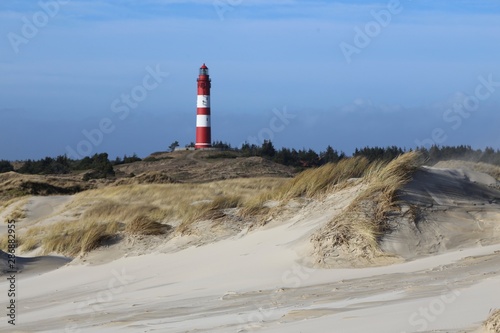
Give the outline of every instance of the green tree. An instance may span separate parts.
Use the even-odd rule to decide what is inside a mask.
[[[169,147],[169,148],[171,152],[175,151],[176,148],[179,147],[179,143],[178,141],[174,141]]]
[[[0,160],[0,173],[5,173],[7,172],[14,171],[14,168],[10,162],[5,160]]]
[[[84,175],[83,179],[86,181],[93,179],[107,178],[110,176],[114,176],[115,174],[112,163],[109,160],[107,153],[103,153],[99,154],[95,154],[91,159],[91,165],[92,170]]]
[[[275,156],[276,152],[276,151],[271,141],[269,140],[264,140],[261,150],[261,156],[264,157],[272,158]]]
[[[344,158],[345,158],[345,154],[343,152],[339,154],[339,152],[338,151],[333,149],[329,144],[325,152],[320,152],[320,160],[322,164],[327,163],[335,163],[339,161]]]

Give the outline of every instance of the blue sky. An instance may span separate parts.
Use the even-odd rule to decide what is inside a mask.
[[[12,1],[0,2],[0,159],[23,159],[57,155],[107,152],[112,156],[136,153],[143,157],[154,151],[165,150],[175,139],[184,145],[194,140],[196,107],[196,77],[201,63],[207,63],[212,79],[212,138],[238,145],[245,141],[258,144],[269,138],[279,147],[324,149],[328,145],[351,154],[355,147],[396,145],[406,147],[434,143],[446,145],[469,144],[478,148],[489,146],[500,148],[500,3],[496,1],[396,1],[194,0],[68,0]],[[126,116],[113,110],[113,102],[139,89],[151,69],[163,73],[158,84],[129,109]]]

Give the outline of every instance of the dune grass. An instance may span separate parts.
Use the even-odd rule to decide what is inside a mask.
[[[223,196],[218,196],[211,200],[194,204],[190,204],[184,207],[182,221],[178,228],[178,232],[184,233],[188,230],[190,225],[194,222],[204,220],[215,220],[225,216],[223,210],[238,207],[242,204],[242,200],[240,196],[236,195],[221,195]]]
[[[72,221],[66,221],[42,227],[38,226],[29,228],[27,232],[16,237],[18,249],[23,252],[31,251],[41,247],[43,254],[55,253],[68,256],[75,256],[79,254],[88,252],[99,247],[116,236],[120,228],[120,224],[115,222],[109,223],[80,223]],[[8,244],[6,235],[0,239],[0,248],[6,252]]]
[[[29,251],[40,248],[43,253],[57,253],[69,256],[75,256],[89,251],[120,235],[162,235],[171,229],[170,225],[178,226],[178,231],[186,231],[194,221],[216,219],[224,216],[224,210],[241,207],[249,200],[260,193],[272,191],[283,184],[287,179],[275,178],[254,178],[252,179],[235,179],[199,184],[159,184],[114,186],[78,193],[61,214],[74,213],[74,220],[54,223],[49,225],[29,227],[18,232],[18,237],[22,237],[21,251]],[[7,245],[6,240],[0,239],[0,246]]]
[[[351,178],[357,178],[362,177],[367,169],[369,162],[365,157],[355,157],[353,158],[344,159],[337,163],[329,163],[320,167],[306,170],[290,180],[275,193],[275,199],[280,200],[287,200],[298,197],[304,196],[310,198],[316,197],[325,193],[335,186]]]
[[[9,251],[9,247],[8,236],[9,235],[5,234],[0,237],[0,250],[1,250],[7,253]],[[18,235],[16,235],[16,249],[20,248],[20,247],[24,242],[24,238]]]
[[[66,222],[60,222],[46,227],[45,233],[41,240],[41,244],[44,254],[53,253],[53,252],[70,256],[75,256],[79,254],[88,252],[93,250],[104,244],[116,235],[120,228],[120,224],[116,222],[106,223],[102,223],[92,222],[88,223]]]
[[[271,191],[267,191],[255,196],[244,203],[240,213],[241,216],[246,217],[266,214],[271,210],[266,206],[266,202],[271,201],[287,202],[292,199],[301,197],[310,198],[317,198],[327,193],[331,192],[333,188],[341,184],[345,184],[348,179],[363,177],[369,168],[370,163],[365,157],[355,157],[342,160],[337,163],[329,163],[317,168],[309,169],[302,172],[295,177],[286,181],[282,185]]]
[[[174,222],[181,223],[185,227],[194,221],[202,219],[209,219],[216,211],[243,206],[248,200],[261,193],[274,190],[287,180],[278,178],[255,178],[253,179],[236,179],[198,184],[131,185],[112,187],[84,192],[77,195],[70,208],[85,205],[93,205],[96,201],[100,202],[96,206],[89,209],[83,216],[123,222],[128,222],[138,215],[144,215],[158,222]]]
[[[314,245],[318,262],[322,262],[326,258],[338,247],[352,250],[356,247],[362,257],[370,258],[381,254],[378,244],[380,238],[387,230],[386,217],[397,208],[397,196],[398,190],[412,179],[412,175],[423,162],[422,155],[414,151],[403,155],[388,163],[380,162],[375,163],[370,166],[365,176],[366,187],[360,195],[352,201],[350,205],[343,212],[332,219],[328,224],[313,235],[311,239]]]
[[[146,216],[138,216],[127,224],[125,228],[125,233],[129,235],[160,235],[164,234],[172,228],[168,225],[164,225]]]
[[[26,218],[27,217],[27,213],[25,207],[27,203],[27,199],[20,199],[22,200],[18,200],[17,204],[13,208],[7,217],[6,216],[5,222],[6,222],[10,220],[16,221],[16,222]]]
[[[485,328],[488,333],[496,333],[500,332],[500,309],[496,309],[491,312],[490,315],[487,320],[483,323],[483,327]]]

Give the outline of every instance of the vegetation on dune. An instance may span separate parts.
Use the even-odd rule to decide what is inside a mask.
[[[224,209],[236,208],[242,204],[242,198],[238,195],[221,195],[205,202],[198,203],[194,205],[191,203],[188,207],[184,206],[184,209],[181,214],[182,216],[182,221],[178,228],[178,232],[185,233],[193,222],[204,220],[215,220],[225,216]]]
[[[56,253],[68,256],[74,256],[91,251],[107,243],[115,237],[120,229],[120,224],[115,222],[109,223],[102,223],[87,221],[63,221],[51,225],[30,227],[26,232],[16,237],[17,243],[17,248],[22,251],[31,251],[41,247],[43,254]],[[6,250],[9,242],[6,235],[0,239],[0,248]]]
[[[17,222],[23,219],[27,216],[25,208],[27,202],[26,201],[28,200],[22,200],[15,206],[14,206],[10,213],[6,218],[6,222],[10,220],[16,221]]]
[[[334,217],[328,224],[313,235],[311,239],[314,245],[316,258],[319,264],[325,264],[329,257],[336,251],[343,250],[348,253],[355,248],[359,249],[361,256],[368,260],[382,254],[378,244],[380,238],[388,228],[386,221],[387,216],[397,209],[397,194],[399,189],[411,180],[414,173],[424,161],[421,153],[411,152],[401,156],[390,162],[375,163],[371,165],[365,176],[366,188],[342,213]]]
[[[363,157],[356,157],[342,160],[336,163],[329,163],[317,168],[308,169],[300,173],[293,178],[289,179],[276,189],[262,193],[245,202],[240,212],[241,215],[245,217],[266,214],[270,209],[266,206],[266,202],[271,201],[286,202],[292,199],[301,197],[310,198],[320,197],[323,194],[331,192],[333,188],[353,178],[362,178],[369,168],[369,161]]]
[[[491,312],[490,315],[487,320],[483,323],[483,327],[485,328],[488,333],[496,333],[500,332],[500,309],[496,309]]]
[[[203,184],[130,185],[111,187],[83,192],[77,195],[67,209],[84,209],[84,213],[75,221],[66,221],[42,227],[38,226],[31,227],[22,235],[23,243],[19,250],[28,251],[41,247],[44,253],[54,252],[70,256],[74,256],[94,249],[121,235],[163,235],[172,230],[171,223],[178,225],[177,232],[187,232],[194,221],[215,219],[224,217],[224,210],[239,207],[256,193],[272,190],[282,184],[283,179],[237,179]],[[92,231],[93,228],[99,232]]]
[[[45,253],[56,252],[67,255],[76,255],[93,249],[119,235],[161,235],[170,230],[170,225],[176,226],[178,232],[188,232],[195,221],[224,219],[237,221],[257,221],[270,212],[277,212],[287,202],[296,198],[319,198],[347,184],[349,179],[356,178],[364,183],[364,190],[346,209],[313,237],[320,258],[325,258],[335,247],[348,247],[352,244],[362,244],[367,258],[378,253],[378,239],[387,229],[386,217],[397,208],[397,194],[399,189],[410,180],[413,173],[424,161],[438,155],[453,156],[455,152],[471,151],[468,147],[422,149],[404,154],[404,150],[396,147],[380,148],[364,148],[356,151],[354,157],[348,158],[329,147],[326,151],[318,154],[311,150],[294,151],[286,149],[275,149],[270,141],[266,141],[261,147],[245,144],[240,152],[229,151],[215,154],[213,158],[232,158],[239,154],[258,155],[285,164],[303,168],[311,166],[292,178],[266,178],[236,179],[203,183],[175,183],[161,174],[146,175],[143,182],[123,182],[119,185],[90,190],[77,194],[68,209],[83,212],[77,221],[62,222],[45,227],[31,227],[26,233],[21,235],[23,252],[42,247]],[[17,184],[11,179],[13,174],[2,175],[7,183],[14,184],[20,195],[37,194],[74,193],[79,192],[81,188],[66,187],[30,180]],[[113,168],[105,153],[79,161],[78,168],[89,168],[108,174]],[[54,160],[46,159],[37,163],[27,162],[22,168],[31,172],[43,170],[65,170],[59,165],[72,162],[62,157]],[[22,204],[12,210],[12,216],[19,220],[23,217]],[[499,152],[488,150],[481,157],[492,161]],[[128,159],[125,155],[124,160],[116,159],[115,164],[137,161],[136,155]],[[486,164],[476,164],[482,168],[497,171],[496,167]],[[161,177],[163,184],[156,184]]]
[[[85,184],[80,181],[63,177],[33,175],[23,175],[16,173],[5,173],[0,175],[0,210],[8,206],[7,203],[12,203],[11,200],[17,200],[21,197],[36,195],[54,195],[58,194],[68,195],[80,192],[94,185],[91,184]]]
[[[116,235],[120,228],[120,224],[116,222],[106,223],[91,222],[87,223],[62,222],[46,227],[44,238],[41,239],[41,245],[45,254],[53,252],[73,256],[83,253],[89,252],[103,245],[111,240]]]
[[[151,218],[146,216],[138,216],[127,224],[125,228],[125,233],[129,235],[160,235],[164,234],[172,228],[171,226],[159,223]]]
[[[344,159],[336,163],[329,163],[318,168],[310,169],[304,171],[289,181],[277,191],[275,199],[281,200],[285,200],[303,196],[310,198],[316,197],[327,192],[337,185],[342,183],[351,178],[359,178],[363,176],[368,168],[369,162],[365,157],[353,157],[355,158]]]

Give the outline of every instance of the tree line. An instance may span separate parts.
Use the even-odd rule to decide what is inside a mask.
[[[24,174],[67,174],[80,171],[87,171],[84,175],[84,180],[112,177],[115,175],[113,166],[142,161],[136,154],[110,160],[107,153],[101,153],[78,160],[73,160],[64,155],[54,158],[48,157],[38,160],[26,160],[16,172]],[[233,148],[230,144],[217,141],[213,143],[213,147],[225,150],[230,150],[238,152],[244,157],[259,156],[283,165],[290,166],[300,169],[320,166],[329,163],[335,163],[348,157],[344,152],[335,149],[329,145],[325,150],[317,152],[312,149],[294,149],[286,148],[276,149],[271,141],[267,140],[260,145],[245,143],[239,148]],[[500,150],[489,147],[483,149],[474,149],[469,145],[451,146],[435,146],[429,148],[419,147],[415,149],[420,151],[430,165],[443,160],[464,160],[476,162],[482,162],[500,166]],[[356,148],[352,156],[365,156],[369,161],[382,160],[389,161],[406,152],[413,150],[394,146],[387,147],[372,147]],[[5,160],[0,160],[0,173],[15,171],[12,163]]]
[[[30,160],[23,161],[22,166],[15,171],[22,174],[32,174],[45,175],[54,174],[61,175],[79,171],[88,171],[83,175],[84,180],[104,178],[111,177],[115,175],[112,162],[110,161],[107,153],[102,153],[100,154],[96,154],[90,157],[86,157],[80,160],[74,160],[69,158],[65,155],[61,155],[55,158],[48,157],[38,160]],[[2,160],[4,161],[0,161],[0,173],[5,172],[14,171],[13,165],[8,161]],[[118,161],[122,162],[121,158],[120,160],[115,160],[115,164]]]
[[[354,157],[363,156],[372,162],[376,160],[382,160],[389,161],[409,151],[416,150],[421,152],[429,165],[445,160],[463,160],[477,162],[482,162],[500,166],[500,149],[496,150],[490,147],[483,149],[473,149],[470,145],[448,146],[440,146],[434,145],[429,148],[421,147],[414,149],[408,149],[395,146],[381,147],[372,147],[356,148],[352,156]],[[240,149],[233,149],[239,151],[245,156],[258,156],[269,159],[280,164],[302,168],[320,166],[327,163],[334,163],[348,157],[344,152],[333,149],[330,145],[323,151],[317,152],[311,149],[294,149],[286,148],[276,149],[271,141],[265,141],[259,146],[254,144],[244,143]],[[230,145],[224,143],[218,142],[217,147],[223,149],[232,149]]]

